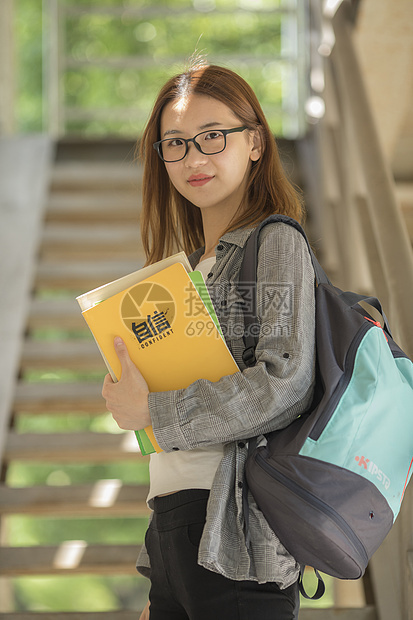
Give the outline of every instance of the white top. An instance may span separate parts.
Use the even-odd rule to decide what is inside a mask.
[[[219,444],[185,451],[165,452],[150,455],[150,488],[147,502],[157,496],[187,489],[211,489],[215,474],[223,455],[223,444]],[[216,260],[215,256],[201,261],[196,267],[206,279]]]

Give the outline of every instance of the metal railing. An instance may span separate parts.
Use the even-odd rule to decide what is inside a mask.
[[[353,15],[350,1],[344,1],[332,19],[321,18],[325,28],[330,29],[330,49],[323,48],[325,85],[322,95],[325,102],[325,117],[314,127],[313,134],[319,165],[317,207],[312,215],[314,241],[320,240],[319,248],[322,262],[340,288],[373,294],[379,298],[392,326],[393,336],[409,356],[413,356],[412,310],[413,306],[413,255],[411,242],[396,197],[393,175],[383,154],[353,39]],[[370,563],[378,620],[407,620],[413,609],[413,529],[413,489],[409,485],[402,509],[394,527]]]

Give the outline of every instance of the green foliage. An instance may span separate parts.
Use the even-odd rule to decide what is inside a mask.
[[[301,607],[306,608],[320,609],[323,608],[330,608],[334,606],[334,578],[324,574],[321,574],[326,587],[326,591],[322,598],[314,601],[301,597]],[[307,568],[304,577],[304,584],[305,590],[310,597],[316,592],[318,583],[317,578],[312,568]]]
[[[80,484],[103,479],[120,479],[124,483],[146,484],[148,480],[148,463],[134,463],[127,461],[107,465],[99,464],[92,465],[83,463],[73,464],[64,463],[60,464],[28,464],[21,462],[15,462],[9,467],[7,480],[10,485],[23,487],[38,484],[60,485],[71,484]],[[19,544],[17,540],[12,544]]]
[[[9,534],[12,539],[18,541],[15,546],[50,545],[58,545],[62,543],[62,532],[64,532],[64,540],[86,540],[90,544],[129,544],[137,547],[137,540],[142,541],[147,527],[147,519],[128,518],[121,518],[111,519],[103,518],[98,521],[94,519],[68,519],[40,518],[34,520],[29,517],[17,517],[9,518]]]
[[[67,132],[96,136],[115,134],[135,137],[141,133],[158,90],[171,75],[184,69],[193,53],[205,54],[209,61],[224,65],[239,72],[254,88],[275,133],[279,135],[293,135],[297,130],[298,80],[296,51],[290,43],[295,38],[288,35],[296,29],[297,0],[108,0],[60,0],[62,11],[61,28],[67,60],[61,83],[63,102],[67,109],[65,127]],[[16,14],[16,30],[19,76],[18,119],[21,131],[38,131],[42,125],[42,0],[18,0]],[[43,34],[45,45],[48,39],[46,30]]]
[[[136,59],[165,60],[178,56],[184,58],[195,50],[197,46],[204,47],[206,41],[215,56],[241,52],[245,56],[258,57],[262,55],[271,55],[280,53],[280,38],[281,16],[276,14],[269,19],[267,14],[250,14],[245,12],[224,14],[195,14],[190,17],[185,13],[178,13],[172,17],[155,14],[146,21],[138,20],[134,17],[114,17],[102,15],[86,15],[69,18],[66,23],[66,39],[70,56],[79,61],[99,61],[122,56]]]
[[[16,610],[23,610],[30,609],[37,612],[65,611],[72,612],[86,611],[90,612],[107,611],[122,609],[131,609],[142,610],[146,604],[148,595],[149,583],[147,579],[137,576],[107,577],[81,576],[71,577],[35,577],[13,580],[13,585],[16,598]]]
[[[16,114],[19,132],[36,132],[42,130],[42,100],[43,96],[42,87],[42,0],[19,0],[15,5],[16,66],[17,84],[17,107]]]

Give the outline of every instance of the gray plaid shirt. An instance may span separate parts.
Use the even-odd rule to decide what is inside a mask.
[[[298,566],[295,560],[283,547],[249,493],[249,524],[251,541],[247,548],[243,528],[242,488],[248,438],[288,426],[308,405],[312,396],[315,364],[314,275],[306,244],[300,233],[284,223],[273,223],[266,226],[260,235],[257,281],[257,311],[260,322],[260,335],[256,351],[257,365],[247,369],[242,360],[244,327],[242,299],[237,288],[244,246],[253,229],[241,229],[225,234],[216,248],[216,262],[206,281],[227,343],[241,371],[226,377],[215,383],[199,380],[183,390],[149,394],[149,405],[155,437],[165,451],[190,449],[224,442],[224,455],[216,474],[208,503],[207,519],[200,545],[198,563],[233,580],[275,581],[283,589],[298,580]],[[149,560],[144,547],[138,561],[138,570],[149,577]],[[195,267],[203,251],[199,250],[190,257],[191,264]]]

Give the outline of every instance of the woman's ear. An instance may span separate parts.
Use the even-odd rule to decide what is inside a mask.
[[[263,150],[263,141],[262,137],[261,128],[257,127],[254,131],[250,132],[250,140],[251,148],[250,157],[251,161],[255,161],[259,160],[262,154]]]

